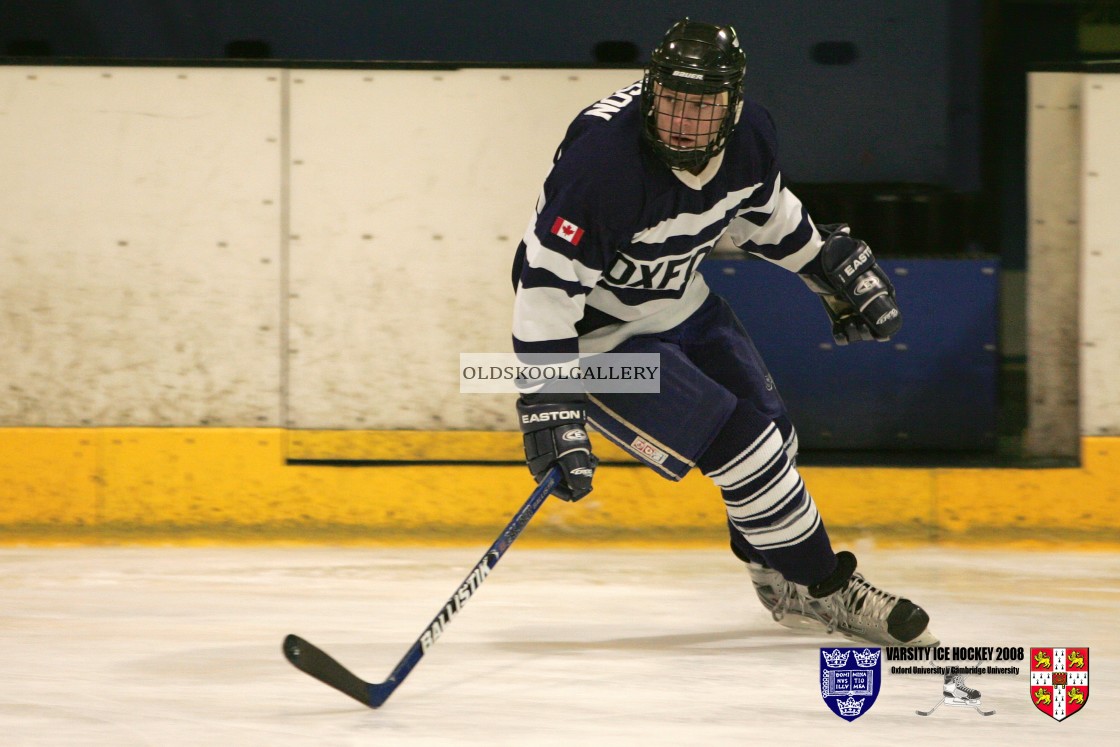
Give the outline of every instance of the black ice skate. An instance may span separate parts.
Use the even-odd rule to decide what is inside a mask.
[[[852,552],[842,551],[837,554],[838,563],[837,568],[830,577],[809,587],[807,591],[821,620],[825,621],[829,633],[836,631],[853,640],[889,646],[927,647],[939,645],[939,641],[928,629],[929,616],[923,609],[909,600],[876,588],[859,573],[855,573],[856,559]]]
[[[944,678],[943,693],[946,698],[951,698],[961,701],[961,704],[972,705],[979,703],[982,694],[979,691],[965,685],[965,676],[960,674],[946,674]]]

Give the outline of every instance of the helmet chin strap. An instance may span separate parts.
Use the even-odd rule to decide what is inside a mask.
[[[708,159],[702,166],[691,170],[687,169],[671,169],[671,173],[684,184],[690,188],[696,190],[702,189],[715,175],[719,171],[725,152],[721,151]]]

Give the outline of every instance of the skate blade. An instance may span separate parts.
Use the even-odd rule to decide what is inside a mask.
[[[837,632],[847,639],[860,643],[867,643],[878,646],[925,648],[935,647],[940,645],[939,639],[927,630],[908,642],[899,641],[884,633],[884,640],[874,639],[857,634],[846,630],[838,629]]]
[[[954,706],[977,707],[980,705],[981,701],[978,699],[973,700],[950,697],[944,697],[944,704]]]
[[[903,647],[926,648],[939,646],[940,642],[938,638],[927,629],[910,641],[899,644]]]
[[[787,616],[775,621],[779,625],[792,631],[806,633],[822,633],[827,631],[827,626],[819,621],[812,618],[799,615],[787,615]]]

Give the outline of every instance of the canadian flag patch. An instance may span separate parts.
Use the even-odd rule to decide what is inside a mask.
[[[557,217],[550,232],[559,236],[573,245],[578,245],[584,234],[584,230],[578,226],[568,221],[561,217]]]

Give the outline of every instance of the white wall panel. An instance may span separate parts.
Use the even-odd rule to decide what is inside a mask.
[[[0,68],[0,386],[0,425],[271,425],[339,429],[511,429],[511,395],[459,395],[458,353],[509,350],[511,258],[566,125],[581,108],[636,79],[637,70],[303,70],[12,66]],[[1120,153],[1113,133],[1120,116],[1117,75],[1086,75],[1082,225],[1082,429],[1087,435],[1120,433],[1120,337],[1115,331],[1120,299],[1110,288],[1120,273],[1120,238],[1112,214],[1120,201]],[[1067,142],[1039,151],[1054,170],[1077,161]],[[1067,241],[1069,203],[1054,208],[1054,242]],[[1055,113],[1055,138],[1070,127],[1068,111]],[[1049,334],[1068,335],[1069,319],[1046,326]],[[1058,379],[1073,362],[1064,357],[1052,371]]]
[[[291,137],[290,336],[288,425],[301,428],[514,429],[511,395],[459,395],[458,353],[509,351],[512,298],[510,271],[514,249],[528,222],[555,149],[571,119],[585,106],[637,80],[638,70],[518,70],[470,69],[453,71],[341,71],[297,70],[291,72]]]
[[[1117,291],[1120,268],[1120,140],[1117,136],[1120,119],[1120,74],[1090,74],[1084,76],[1082,96],[1083,118],[1082,140],[1083,156],[1082,211],[1082,293],[1081,316],[1082,344],[1081,379],[1081,422],[1084,435],[1120,435],[1120,295]]]
[[[241,69],[2,67],[0,71],[0,335],[0,425],[277,425],[279,416],[280,76],[276,71]]]
[[[1028,264],[1026,318],[1029,414],[1024,450],[1036,457],[1075,457],[1080,453],[1079,401],[1079,361],[1080,225],[1082,172],[1081,149],[1081,118],[1082,73],[1036,72],[1028,75]]]

